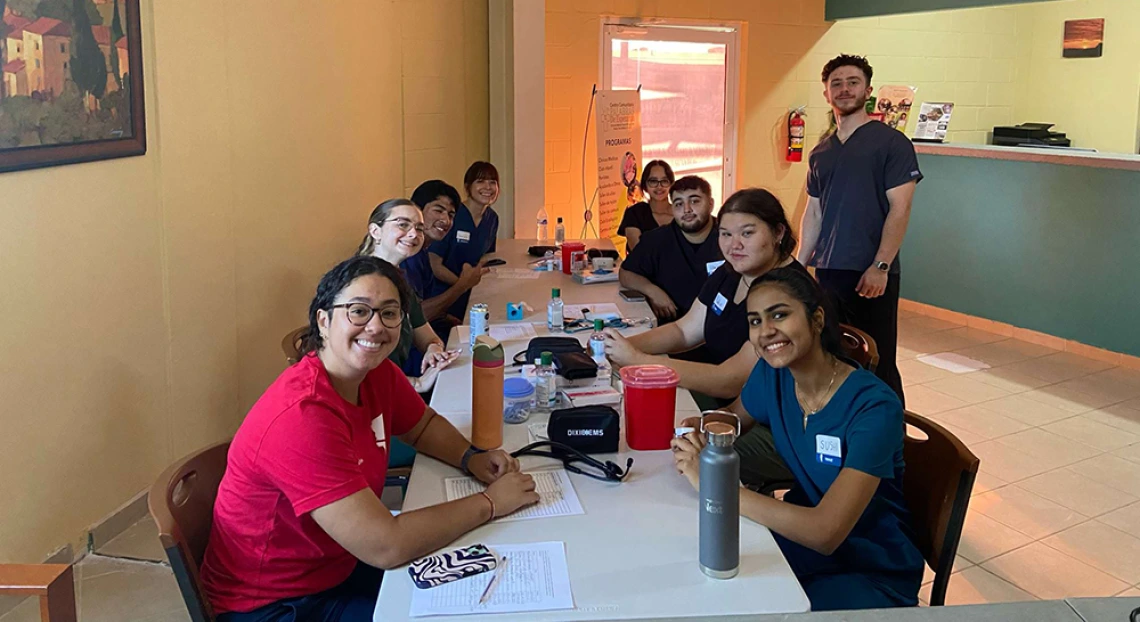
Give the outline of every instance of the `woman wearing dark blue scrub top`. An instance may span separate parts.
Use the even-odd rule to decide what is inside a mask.
[[[739,507],[742,515],[770,529],[816,611],[915,606],[925,560],[917,548],[903,494],[903,409],[895,393],[877,377],[842,358],[838,327],[834,314],[824,311],[824,295],[817,282],[801,271],[782,267],[759,277],[750,289],[746,303],[750,342],[760,357],[740,397],[728,409],[740,415],[742,431],[759,424],[770,426],[777,451],[795,477],[795,485],[781,501],[742,488]],[[699,487],[699,453],[705,443],[696,432],[673,440],[675,466],[695,487]]]
[[[438,295],[458,281],[464,265],[480,267],[484,256],[495,251],[499,219],[497,214],[490,206],[499,198],[499,173],[491,163],[479,161],[471,165],[464,176],[464,186],[467,197],[466,201],[458,207],[452,229],[442,241],[434,243],[429,247],[429,258],[436,281],[432,295]],[[462,322],[469,300],[469,292],[465,292],[448,309],[449,314]]]

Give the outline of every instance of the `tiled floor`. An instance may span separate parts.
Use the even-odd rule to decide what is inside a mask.
[[[1093,596],[1135,596],[1140,589],[1140,372],[903,311],[900,320],[900,365],[910,409],[935,420],[960,437],[982,460],[947,597],[947,604],[971,604],[1014,600]],[[990,365],[989,369],[959,375],[922,362],[920,356],[950,351]],[[928,598],[932,577],[929,572],[921,597]]]
[[[960,437],[982,460],[947,597],[948,605],[1091,596],[1140,596],[1140,371],[1116,367],[1069,353],[902,311],[900,322],[900,365],[911,410],[935,419]],[[76,573],[81,622],[133,620],[149,622],[188,620],[170,570],[157,562],[165,559],[149,517],[80,563]],[[951,351],[988,364],[990,369],[957,375],[922,362],[918,356]],[[35,601],[27,601],[0,622],[38,621]],[[929,571],[920,597],[928,599],[932,577]]]

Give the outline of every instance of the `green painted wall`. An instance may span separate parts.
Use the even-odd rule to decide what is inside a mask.
[[[1140,173],[1125,171],[948,156],[919,155],[925,179],[919,184],[902,253],[902,297],[912,300],[1140,357]]]
[[[826,0],[825,9],[825,19],[832,21],[837,19],[874,16],[949,9],[955,9],[1049,1],[1053,0]]]

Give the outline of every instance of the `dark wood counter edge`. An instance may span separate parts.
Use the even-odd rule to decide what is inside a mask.
[[[1006,147],[978,146],[955,144],[913,143],[917,153],[931,155],[967,157],[1015,161],[1045,163],[1069,166],[1077,166],[1134,171],[1140,171],[1140,157],[1123,155],[1115,156],[1105,154],[1087,153],[1080,154],[1044,152],[1040,150]]]

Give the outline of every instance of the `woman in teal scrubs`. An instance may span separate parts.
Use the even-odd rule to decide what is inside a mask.
[[[771,427],[776,449],[795,477],[796,484],[781,501],[742,488],[740,514],[769,528],[816,610],[859,609],[916,605],[925,561],[916,546],[903,494],[903,409],[895,393],[875,375],[842,358],[838,328],[834,315],[824,310],[824,295],[817,283],[801,270],[777,268],[756,279],[747,297],[750,341],[760,357],[739,398],[728,408],[739,415],[744,432],[757,423]],[[672,441],[676,468],[697,488],[699,480],[699,453],[705,442],[695,432]]]

